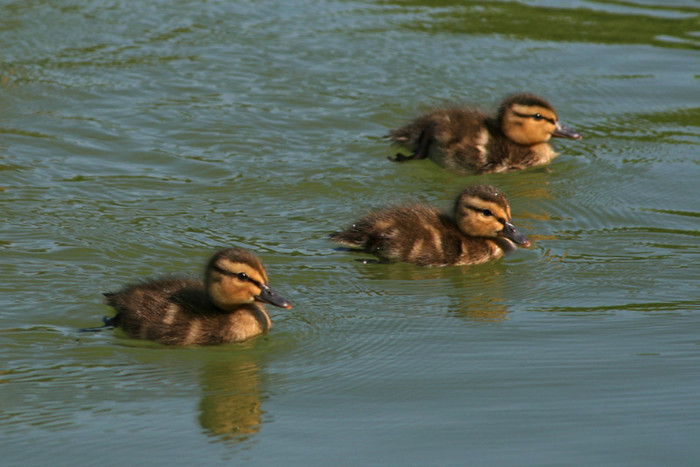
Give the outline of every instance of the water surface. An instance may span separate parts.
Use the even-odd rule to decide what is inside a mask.
[[[267,1],[86,2],[64,1],[0,2],[0,197],[3,212],[0,327],[2,399],[0,449],[6,465],[120,464],[138,461],[174,465],[247,461],[254,464],[366,463],[480,465],[692,465],[699,460],[700,342],[698,156],[700,145],[700,1],[439,1]],[[275,328],[267,335],[243,344],[178,350],[130,340],[113,333],[79,334],[76,329],[97,324],[112,311],[101,303],[101,294],[141,277],[180,272],[196,275],[213,249],[230,245],[251,248],[265,261],[273,286],[295,303],[292,310],[271,310]],[[436,269],[357,262],[366,256],[336,250],[326,236],[371,208],[402,199],[419,199],[446,209],[463,186],[470,183],[494,183],[508,195],[516,223],[534,245],[488,265]],[[427,160],[395,165],[386,159],[395,152],[381,136],[423,110],[448,102],[469,102],[490,110],[505,94],[522,90],[541,94],[554,104],[562,120],[585,135],[583,140],[554,142],[561,155],[548,167],[510,174],[463,176],[448,173]]]

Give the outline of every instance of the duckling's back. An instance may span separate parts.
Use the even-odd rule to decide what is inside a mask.
[[[397,129],[390,131],[389,136],[393,143],[413,150],[427,130],[433,140],[446,144],[458,140],[464,139],[475,140],[484,125],[487,115],[478,110],[454,107],[437,109],[416,118],[407,124]]]
[[[255,303],[240,305],[236,311],[226,312],[215,307],[207,295],[202,283],[194,280],[174,278],[168,278],[128,286],[118,292],[106,294],[106,303],[115,309],[117,313],[110,323],[120,328],[130,337],[151,340],[170,345],[200,345],[242,341],[266,331],[270,326],[270,320],[263,308]]]
[[[419,159],[428,157],[439,165],[448,169],[460,172],[483,172],[491,154],[489,146],[493,144],[494,134],[494,126],[487,115],[480,111],[475,109],[452,107],[453,108],[438,109],[419,117],[402,127],[390,132],[389,136],[393,143],[412,151],[414,158]]]

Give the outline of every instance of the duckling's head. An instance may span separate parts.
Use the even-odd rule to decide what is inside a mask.
[[[580,134],[560,123],[552,106],[545,100],[532,94],[520,93],[509,96],[502,102],[498,112],[498,120],[503,133],[511,140],[521,145],[530,146],[547,142],[552,137],[561,137],[573,139],[582,139]]]
[[[517,230],[515,226],[510,222],[511,216],[509,205],[504,195],[495,187],[487,185],[471,185],[461,192],[455,203],[454,216],[458,226],[464,233],[472,236],[493,238],[502,237],[518,245],[526,247],[530,245],[529,240]]]
[[[212,256],[205,269],[205,287],[214,305],[224,310],[231,310],[240,305],[257,301],[270,304],[288,309],[293,305],[268,286],[268,280],[265,269],[259,259],[248,251],[238,248],[230,248],[221,250]]]

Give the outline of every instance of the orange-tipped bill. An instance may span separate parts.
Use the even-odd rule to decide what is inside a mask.
[[[292,308],[292,304],[267,285],[261,285],[261,293],[255,297],[256,300],[261,302],[288,309]]]
[[[555,125],[555,128],[551,135],[554,137],[559,137],[573,139],[581,139],[582,135],[576,131],[572,129],[557,121]]]
[[[498,232],[498,235],[507,239],[511,241],[517,245],[524,247],[530,247],[530,241],[521,233],[517,229],[512,223],[506,222],[502,230]]]

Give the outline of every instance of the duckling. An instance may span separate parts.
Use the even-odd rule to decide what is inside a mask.
[[[392,161],[399,162],[428,157],[440,166],[456,172],[477,174],[520,170],[534,166],[547,164],[558,155],[547,143],[553,137],[581,139],[581,134],[560,123],[552,106],[545,100],[532,94],[518,93],[505,98],[502,102],[496,116],[489,116],[476,109],[452,108],[439,109],[419,117],[402,127],[391,131],[387,136],[393,143],[411,151],[410,157],[399,153]]]
[[[131,338],[152,340],[163,344],[178,345],[216,344],[243,341],[266,332],[271,326],[271,320],[262,303],[266,303],[287,309],[291,308],[292,304],[269,287],[266,271],[258,258],[248,251],[238,248],[228,248],[217,252],[210,259],[205,267],[204,282],[192,279],[174,278],[157,279],[127,286],[115,293],[105,293],[107,304],[117,310],[114,317],[105,319],[105,326],[119,327]]]
[[[456,199],[452,214],[441,213],[438,209],[422,204],[400,205],[375,211],[360,219],[344,230],[331,234],[330,239],[336,242],[377,256],[380,260],[405,262],[425,266],[472,265],[499,258],[507,251],[515,250],[515,245],[529,246],[530,242],[511,222],[510,207],[504,195],[494,187],[487,185],[472,185],[463,190]]]

